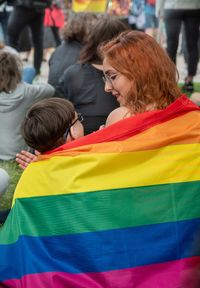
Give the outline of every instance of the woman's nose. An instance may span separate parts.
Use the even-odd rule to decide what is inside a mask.
[[[106,81],[105,84],[104,88],[105,92],[110,92],[112,90],[112,86],[110,82],[108,81]]]

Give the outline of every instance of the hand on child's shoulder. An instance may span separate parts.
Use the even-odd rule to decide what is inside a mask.
[[[105,127],[107,127],[123,119],[127,118],[131,116],[133,116],[128,108],[122,106],[122,107],[117,108],[110,113],[106,121]]]

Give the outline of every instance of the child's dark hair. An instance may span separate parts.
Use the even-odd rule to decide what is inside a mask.
[[[65,143],[64,134],[66,130],[70,125],[73,121],[75,117],[75,112],[74,107],[72,103],[65,99],[59,98],[51,98],[42,100],[33,105],[28,111],[24,121],[22,125],[22,134],[27,145],[32,148],[42,153],[55,148]]]

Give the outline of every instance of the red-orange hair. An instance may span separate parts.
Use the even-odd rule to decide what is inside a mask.
[[[142,32],[134,31],[127,31],[120,34],[119,36],[105,44],[101,47],[101,51],[104,58],[106,58],[113,67],[115,69],[132,81],[132,88],[129,92],[125,100],[125,105],[135,113],[140,113],[147,110],[147,105],[151,106],[155,109],[164,109],[182,94],[177,84],[178,73],[174,64],[170,59],[167,54],[152,37]]]

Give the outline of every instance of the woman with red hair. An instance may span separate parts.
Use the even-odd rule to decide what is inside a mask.
[[[105,92],[111,92],[116,98],[120,104],[121,107],[111,112],[107,120],[107,126],[122,119],[140,113],[151,110],[164,109],[173,102],[181,95],[181,91],[177,85],[178,75],[177,69],[167,54],[152,37],[142,32],[134,31],[128,31],[120,34],[118,37],[102,46],[101,50],[104,59],[103,63],[105,87]]]

